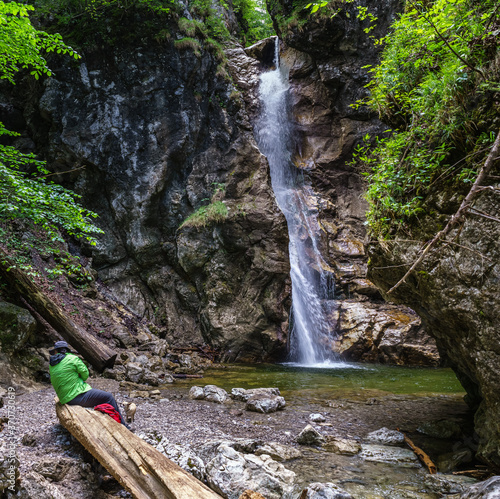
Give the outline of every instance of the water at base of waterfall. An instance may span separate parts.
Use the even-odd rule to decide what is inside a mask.
[[[331,269],[322,257],[319,247],[321,229],[318,219],[318,208],[316,196],[303,170],[293,164],[294,134],[288,101],[288,75],[286,69],[279,65],[279,42],[276,38],[275,55],[275,69],[262,74],[259,90],[262,107],[261,115],[256,128],[256,136],[259,147],[268,160],[270,167],[272,185],[278,205],[286,217],[289,234],[289,246],[292,288],[292,300],[289,360],[299,366],[332,367],[340,361],[335,351],[337,338],[335,332],[335,310],[333,304],[334,286]]]

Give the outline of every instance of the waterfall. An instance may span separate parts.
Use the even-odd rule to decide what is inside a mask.
[[[329,266],[324,260],[318,247],[321,233],[321,229],[318,219],[318,206],[316,196],[304,171],[293,164],[292,154],[295,149],[293,128],[288,101],[288,70],[280,65],[279,56],[279,41],[276,37],[275,54],[275,69],[261,75],[259,91],[262,107],[261,115],[256,125],[256,138],[260,149],[267,158],[269,163],[273,190],[279,207],[286,217],[289,234],[289,247],[292,288],[292,306],[290,326],[290,351],[289,360],[298,364],[312,366],[330,363],[338,359],[338,354],[334,353],[336,340],[334,310],[333,306],[334,284]]]

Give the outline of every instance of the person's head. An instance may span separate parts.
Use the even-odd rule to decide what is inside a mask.
[[[57,341],[54,345],[54,347],[48,352],[52,355],[54,355],[58,353],[71,353],[71,351],[67,342],[63,341]]]

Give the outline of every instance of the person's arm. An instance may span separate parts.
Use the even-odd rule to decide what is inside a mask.
[[[83,381],[86,381],[89,376],[89,372],[87,367],[85,365],[82,360],[75,356],[75,366],[78,374]]]

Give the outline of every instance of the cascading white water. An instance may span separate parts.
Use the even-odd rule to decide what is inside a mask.
[[[292,153],[294,149],[293,129],[288,106],[288,75],[286,69],[281,67],[279,61],[279,41],[276,37],[275,54],[275,63],[276,69],[262,74],[259,88],[262,110],[256,129],[256,136],[259,147],[266,156],[270,166],[272,185],[278,204],[285,216],[288,224],[292,288],[292,306],[290,350],[289,360],[298,364],[310,366],[329,365],[337,360],[338,356],[334,351],[336,337],[334,313],[332,302],[334,291],[334,284],[330,272],[325,271],[328,267],[321,255],[318,245],[321,230],[318,221],[318,209],[315,195],[303,171],[295,166],[292,161]]]

